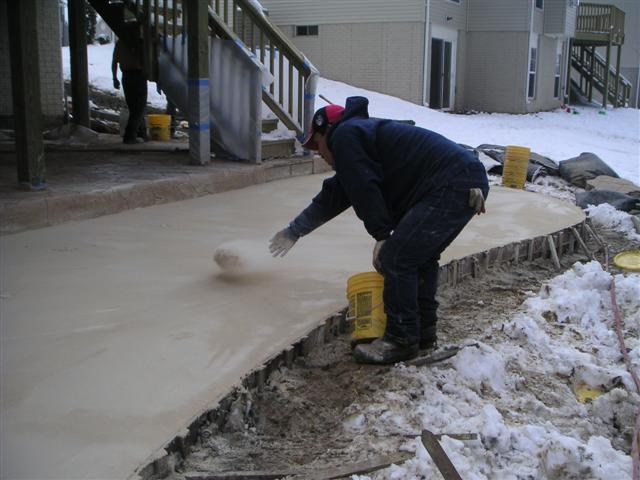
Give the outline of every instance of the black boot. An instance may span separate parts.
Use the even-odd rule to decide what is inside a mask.
[[[435,325],[421,326],[420,332],[420,338],[419,347],[421,350],[428,349],[437,348],[437,338],[436,325]]]
[[[354,357],[357,362],[361,363],[385,365],[412,359],[416,357],[419,350],[417,344],[409,345],[403,345],[392,341],[382,337],[373,341],[372,343],[358,345],[354,350]]]
[[[431,310],[427,310],[422,312],[420,316],[420,350],[424,350],[430,348],[436,348],[438,345],[438,337],[436,334],[436,324],[438,321],[438,316],[436,312]]]

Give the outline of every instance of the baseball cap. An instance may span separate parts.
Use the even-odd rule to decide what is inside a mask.
[[[318,148],[317,144],[313,138],[313,134],[317,132],[324,133],[326,132],[328,126],[337,122],[341,119],[344,111],[344,107],[332,104],[321,108],[316,111],[313,116],[309,132],[308,133],[302,144],[303,147],[310,150],[317,150]]]

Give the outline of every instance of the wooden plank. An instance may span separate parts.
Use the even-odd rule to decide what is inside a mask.
[[[561,270],[562,269],[561,265],[559,261],[558,255],[554,240],[552,235],[548,235],[547,240],[550,252],[550,256],[557,270]]]
[[[89,103],[88,74],[87,44],[86,25],[85,0],[68,0],[69,32],[70,61],[71,67],[71,89],[73,108],[73,122],[90,128]]]
[[[311,480],[334,480],[344,478],[349,478],[353,475],[361,475],[371,473],[388,467],[394,464],[398,465],[408,460],[414,456],[413,454],[401,453],[399,455],[379,457],[368,461],[356,463],[341,467],[322,469],[318,470],[310,475],[299,476],[300,479],[304,478]]]
[[[241,472],[235,471],[237,472],[227,472],[216,474],[190,475],[185,476],[185,480],[275,480],[295,475],[295,472],[287,471],[274,472],[258,471],[251,471]]]
[[[460,475],[435,436],[430,430],[423,430],[421,437],[422,442],[445,480],[462,480]]]
[[[17,170],[18,182],[30,188],[45,188],[45,168],[44,151],[42,135],[42,123],[40,83],[37,18],[33,13],[37,6],[37,0],[26,0],[18,2],[7,2],[9,34],[13,110],[16,136]]]

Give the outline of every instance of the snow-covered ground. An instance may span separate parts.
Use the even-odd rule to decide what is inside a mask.
[[[100,90],[115,93],[124,99],[122,88],[114,90],[111,68],[113,50],[114,44],[106,44],[104,45],[88,45],[88,59],[89,81],[91,85]],[[159,108],[165,108],[167,101],[164,94],[156,92],[155,83],[150,83],[148,90],[148,103]],[[70,80],[71,76],[69,47],[62,47],[63,76],[65,80]],[[121,73],[118,68],[118,78],[121,79]]]
[[[562,110],[525,115],[497,114],[454,115],[426,108],[397,98],[326,79],[320,78],[318,92],[333,102],[343,104],[348,96],[363,95],[370,99],[370,115],[378,117],[414,120],[419,126],[437,131],[457,142],[475,147],[481,144],[516,145],[528,146],[534,151],[558,161],[576,156],[583,152],[592,152],[598,155],[622,177],[640,184],[640,110],[624,108],[607,110],[601,114],[599,109],[588,107],[576,107],[578,114],[568,113]],[[102,45],[91,45],[88,49],[89,77],[92,85],[101,90],[116,92],[113,88],[111,70],[112,44]],[[155,84],[149,84],[149,103],[164,109],[167,98],[156,92]],[[65,46],[62,50],[64,78],[70,79],[69,49]],[[323,106],[325,102],[318,97],[317,106]]]
[[[480,432],[480,439],[469,443],[446,437],[441,442],[464,479],[630,479],[632,467],[627,445],[620,445],[619,438],[629,439],[640,398],[620,358],[609,294],[610,285],[615,282],[629,355],[636,371],[640,370],[640,273],[613,275],[603,270],[600,264],[594,262],[576,265],[531,294],[511,321],[491,327],[502,342],[480,342],[478,347],[466,348],[451,361],[433,369],[398,366],[394,370],[399,378],[410,377],[419,394],[390,392],[377,409],[358,410],[358,404],[349,406],[352,421],[345,423],[344,429],[374,429],[382,433],[415,431],[416,427],[451,432]],[[321,78],[318,92],[338,104],[351,95],[368,96],[371,116],[415,120],[419,126],[432,129],[456,141],[473,146],[485,143],[524,146],[558,161],[589,151],[597,154],[623,177],[640,184],[640,111],[632,109],[611,109],[601,113],[597,108],[577,107],[578,115],[559,110],[527,115],[490,114],[456,115],[438,112],[399,99]],[[568,385],[566,391],[550,392],[558,400],[553,407],[522,393],[520,386],[532,373],[538,376],[561,376],[575,387],[596,389],[604,393],[590,403],[580,403]],[[435,466],[419,441],[406,448],[417,451],[414,460],[359,479],[404,479],[435,478]],[[112,45],[89,47],[90,82],[99,89],[113,91],[110,68]],[[640,248],[640,236],[635,233],[629,216],[602,205],[589,211],[594,221],[626,234],[630,248]],[[164,107],[164,98],[149,87],[149,102]],[[69,77],[67,48],[63,50],[65,79]],[[614,444],[602,433],[618,428]],[[558,185],[551,182],[538,188],[558,190]],[[562,427],[557,424],[558,417],[565,421]]]
[[[350,430],[373,431],[380,437],[403,434],[425,428],[438,432],[479,432],[478,440],[463,441],[444,436],[441,443],[462,477],[467,480],[510,479],[632,479],[632,460],[621,450],[620,438],[630,439],[640,400],[631,377],[620,360],[609,291],[611,283],[615,282],[618,301],[626,328],[626,344],[636,371],[640,366],[640,277],[636,275],[610,275],[598,262],[578,263],[543,286],[538,293],[529,292],[529,297],[509,322],[492,325],[477,347],[467,347],[449,362],[433,368],[394,367],[398,383],[412,387],[391,391],[375,405],[362,409],[355,405],[348,406],[353,415],[343,428]],[[436,467],[420,441],[408,441],[404,448],[417,453],[413,459],[370,476],[353,476],[358,480],[439,478]],[[536,379],[561,378],[566,380],[556,391],[543,391],[551,386],[542,379],[539,391],[531,386]],[[577,393],[586,389],[605,393],[589,403],[580,403]]]

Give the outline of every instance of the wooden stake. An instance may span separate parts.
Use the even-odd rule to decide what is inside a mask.
[[[554,264],[558,270],[562,269],[558,256],[555,244],[552,235],[547,235],[547,240],[550,252],[550,255],[552,259]]]
[[[30,188],[40,189],[45,187],[45,166],[42,133],[42,122],[38,40],[38,31],[36,22],[37,0],[32,0],[6,2],[8,14],[13,109],[16,136],[17,170],[18,182]]]
[[[462,480],[462,478],[449,458],[436,437],[430,430],[423,430],[421,438],[422,442],[445,480]]]

